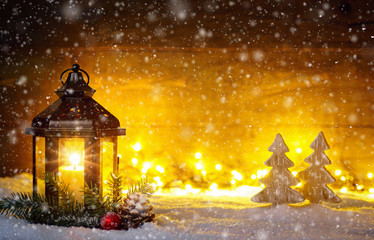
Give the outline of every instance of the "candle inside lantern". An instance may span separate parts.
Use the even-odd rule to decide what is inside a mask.
[[[72,165],[62,166],[59,168],[61,176],[61,178],[65,183],[70,185],[69,186],[70,190],[75,194],[75,198],[82,203],[83,199],[83,195],[81,191],[84,186],[84,168],[81,164],[80,166],[81,159],[80,155],[76,153],[72,153],[69,157],[70,163]]]

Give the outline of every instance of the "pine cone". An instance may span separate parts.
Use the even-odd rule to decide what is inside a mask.
[[[128,223],[129,227],[136,228],[140,226],[146,222],[151,222],[155,218],[155,214],[153,212],[153,207],[150,203],[147,196],[143,194],[139,193],[130,193],[132,194],[128,194],[127,198],[124,199],[124,204],[121,210],[121,214],[123,218],[128,220]]]

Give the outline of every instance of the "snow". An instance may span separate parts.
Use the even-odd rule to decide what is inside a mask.
[[[138,239],[254,239],[258,240],[277,239],[374,239],[374,200],[365,195],[351,194],[339,195],[344,201],[340,204],[327,204],[319,205],[297,204],[291,206],[283,205],[273,208],[263,204],[253,203],[249,199],[259,190],[259,188],[241,188],[235,192],[219,191],[220,194],[204,193],[185,195],[179,195],[175,193],[164,193],[153,196],[151,199],[156,215],[155,223],[147,223],[140,228],[127,231],[109,231],[97,229],[89,229],[78,227],[69,228],[36,224],[30,224],[25,221],[5,216],[0,216],[0,239],[24,240],[51,239],[57,240],[62,239]],[[21,174],[11,178],[0,178],[0,197],[5,196],[14,191],[24,191],[31,188],[31,176],[27,174]]]

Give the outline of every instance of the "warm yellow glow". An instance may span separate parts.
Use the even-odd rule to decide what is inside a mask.
[[[297,148],[296,151],[297,153],[301,153],[302,151],[302,149],[301,148]]]
[[[302,186],[302,182],[300,182],[295,186],[299,187]]]
[[[210,190],[217,190],[218,186],[216,183],[212,183],[210,187],[209,186]]]
[[[103,150],[104,154],[106,150],[104,147]]]
[[[295,176],[297,176],[297,173],[299,172],[294,171],[291,173]]]
[[[370,188],[369,191],[369,192],[373,194],[374,192],[374,188]]]
[[[143,168],[147,169],[147,170],[152,167],[152,163],[150,162],[144,162],[143,164]]]
[[[195,167],[197,167],[195,168],[199,170],[203,169],[204,166],[203,165],[200,161],[199,163],[196,163]]]
[[[65,183],[70,185],[71,186],[75,186],[71,189],[73,193],[78,201],[82,202],[83,201],[83,197],[81,191],[81,189],[84,185],[84,168],[83,166],[79,166],[76,164],[69,166],[63,166],[59,167],[59,170],[61,178],[64,182]],[[72,159],[75,161],[76,163],[76,159]]]
[[[207,173],[204,169],[201,173],[204,175],[208,174]]]
[[[257,171],[257,178],[261,178],[268,174],[268,170],[264,169],[266,170],[261,170],[261,169]]]
[[[367,176],[369,179],[373,178],[373,173],[369,172],[367,175]]]
[[[362,190],[363,188],[363,186],[362,185],[358,185],[357,188],[357,190]]]
[[[220,171],[222,168],[221,164],[216,164],[216,167],[215,165],[216,170]]]
[[[132,158],[132,161],[133,165],[137,165],[138,161],[138,159],[136,158]]]
[[[338,169],[339,170],[335,170],[335,175],[338,176],[342,174],[342,171]]]
[[[236,184],[236,180],[232,179],[234,180],[231,180],[231,184],[234,184],[232,185]]]
[[[346,179],[343,175],[340,179],[343,181],[347,180]]]
[[[120,154],[118,154],[117,157],[122,158],[122,155]]]
[[[187,191],[183,193],[183,190],[182,193],[184,195],[187,193],[197,194],[198,193],[202,190],[200,189],[194,189],[190,184],[186,184],[185,188],[186,190]]]
[[[153,179],[157,182],[156,183],[155,185],[157,185],[153,187],[159,186],[157,187],[162,187],[163,186],[163,182],[162,182],[160,177],[158,176]]]
[[[72,173],[74,174],[76,174],[78,173],[76,172],[83,171],[84,169],[84,167],[82,166],[75,166],[77,167],[71,166],[63,166],[58,169],[60,169],[60,173],[63,174],[61,171],[70,171],[74,172],[75,171],[76,173]]]
[[[233,170],[232,173],[233,174],[235,179],[240,181],[244,179],[243,178],[242,174],[235,170]]]
[[[125,191],[125,189],[123,190],[122,191],[123,194],[127,194],[128,192],[127,188]]]
[[[201,159],[202,155],[200,152],[196,152],[195,155],[196,160],[197,159]]]
[[[142,148],[141,144],[138,142],[136,144],[132,146],[135,151],[140,151]]]
[[[164,173],[165,169],[164,171],[164,168],[159,165],[157,165],[156,168],[156,170],[160,172],[160,173]]]
[[[79,164],[80,160],[80,155],[76,153],[74,153],[70,155],[69,159],[70,161],[73,166],[77,166]]]
[[[252,174],[251,177],[251,179],[255,180],[257,178],[255,174]]]
[[[348,191],[346,187],[344,187],[340,189],[340,192],[343,193],[347,193],[347,191]]]
[[[143,165],[143,167],[141,171],[143,172],[141,173],[145,173],[144,174],[148,172],[148,169],[152,167],[152,163],[150,162],[144,162]]]

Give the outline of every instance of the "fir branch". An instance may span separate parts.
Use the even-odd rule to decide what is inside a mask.
[[[83,191],[83,193],[85,205],[85,211],[86,211],[90,214],[96,216],[102,216],[109,211],[110,207],[110,203],[109,199],[105,199],[105,198],[101,196],[99,189],[95,186],[89,186],[86,182]]]
[[[111,179],[107,181],[107,185],[109,186],[109,193],[104,197],[109,200],[111,204],[111,209],[109,210],[116,212],[120,205],[122,201],[122,194],[123,186],[122,181],[123,183],[123,177],[120,175],[117,176],[113,173],[111,173]]]
[[[40,194],[22,193],[14,193],[9,197],[5,197],[0,200],[0,214],[10,215],[18,218],[27,220],[31,223],[35,223],[62,226],[78,226],[92,228],[100,228],[100,218],[106,213],[110,211],[123,214],[123,211],[127,212],[129,206],[124,206],[124,200],[122,197],[122,177],[112,174],[112,178],[108,182],[111,191],[105,198],[101,195],[99,189],[95,186],[89,186],[86,182],[83,192],[85,201],[84,205],[76,201],[72,192],[69,188],[69,185],[58,179],[57,176],[51,173],[45,175],[46,187],[54,194],[59,195],[59,202],[56,197],[48,199],[46,196]],[[148,197],[154,193],[152,185],[153,181],[147,178],[142,178],[137,184],[130,186],[128,194],[135,193],[141,193]],[[137,215],[130,215],[122,221],[126,222],[135,222],[139,221],[144,222],[146,218],[139,219]],[[146,216],[155,216],[150,213]]]
[[[54,199],[47,199],[50,204],[50,205],[54,206],[59,204],[62,208],[63,211],[64,209],[65,214],[74,214],[79,211],[81,212],[83,209],[83,204],[79,203],[76,199],[73,192],[69,187],[69,184],[66,184],[63,180],[58,178],[56,174],[48,172],[46,172],[45,177],[46,188],[51,190],[54,195],[58,196],[58,200],[59,202],[58,204],[51,202]]]
[[[0,200],[0,213],[3,214],[13,216],[20,219],[24,219],[28,220],[34,216],[39,214],[42,215],[50,213],[51,208],[49,206],[45,196],[38,194],[25,193],[19,192],[21,193],[12,193],[10,197],[5,197]]]
[[[128,190],[128,195],[134,193],[141,193],[147,196],[148,197],[150,197],[155,191],[152,185],[154,181],[153,180],[146,177],[143,177],[135,184],[131,186]]]

